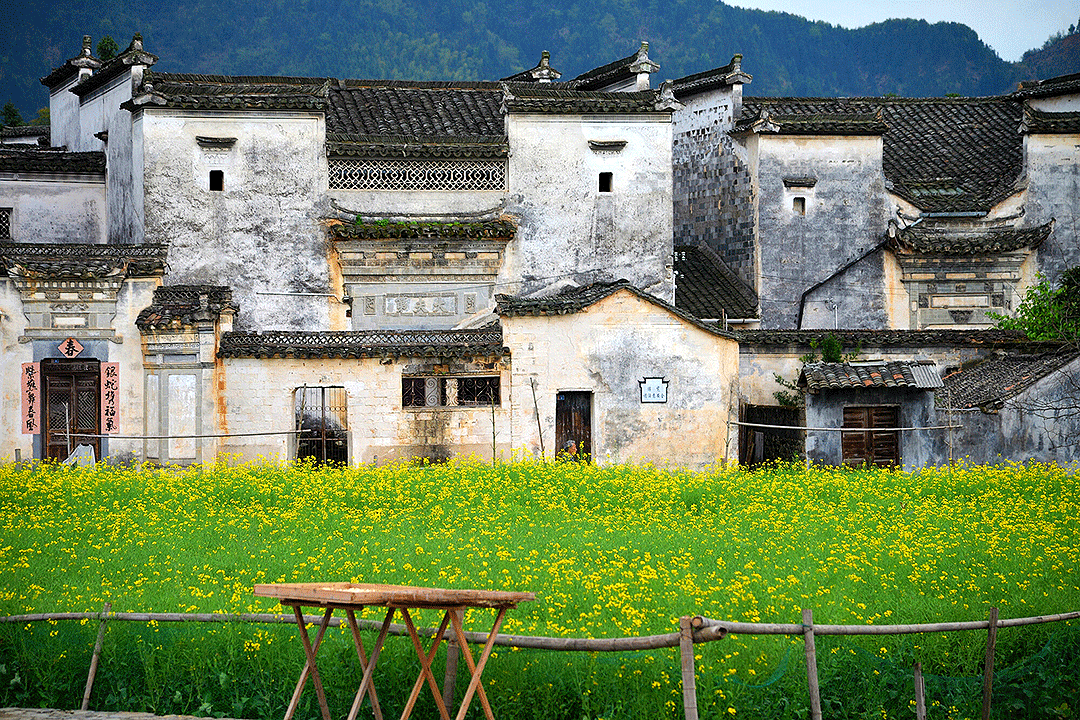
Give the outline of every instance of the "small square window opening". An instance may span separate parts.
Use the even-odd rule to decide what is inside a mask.
[[[612,178],[613,174],[610,172],[601,172],[599,175],[598,191],[602,193],[608,193],[612,192]]]
[[[209,176],[209,189],[212,191],[223,191],[224,187],[224,171],[220,170],[211,170]]]
[[[805,197],[798,196],[793,198],[793,213],[800,215],[805,215],[806,208],[806,204]]]

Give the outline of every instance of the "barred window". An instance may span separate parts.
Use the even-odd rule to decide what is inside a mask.
[[[303,387],[296,390],[294,400],[296,427],[299,432],[297,439],[297,459],[311,458],[317,463],[348,463],[348,434],[345,387]]]
[[[404,190],[409,191],[442,190],[457,191],[504,190],[506,185],[506,160],[500,159],[448,160],[410,159],[356,159],[330,158],[329,163],[329,189],[362,190]]]
[[[11,226],[12,208],[8,207],[0,207],[0,240],[11,240]]]
[[[500,376],[470,376],[468,377],[402,377],[402,407],[471,407],[500,405]]]

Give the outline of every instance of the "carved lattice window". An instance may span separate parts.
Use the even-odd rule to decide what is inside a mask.
[[[11,240],[11,226],[12,208],[8,207],[0,207],[0,240]]]
[[[504,190],[506,185],[506,161],[501,159],[451,160],[407,159],[353,159],[331,158],[329,162],[329,189],[361,190],[448,191],[461,191]]]
[[[472,376],[468,377],[402,377],[402,407],[470,407],[500,405],[500,378],[496,376]]]

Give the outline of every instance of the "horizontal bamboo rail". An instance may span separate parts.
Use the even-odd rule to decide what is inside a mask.
[[[987,629],[990,627],[990,620],[979,621],[897,625],[838,625],[816,624],[812,627],[815,635],[879,635],[961,631]],[[805,626],[800,624],[745,623],[715,620],[697,616],[692,621],[694,628],[719,628],[731,634],[780,635],[800,635],[804,633]],[[1012,627],[1076,619],[1080,619],[1080,611],[1067,613],[997,620],[996,627]]]

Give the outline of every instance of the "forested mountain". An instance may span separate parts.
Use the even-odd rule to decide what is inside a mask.
[[[11,10],[0,28],[0,103],[12,99],[28,119],[48,100],[38,79],[77,53],[84,33],[97,40],[108,33],[125,48],[134,32],[142,32],[147,50],[160,56],[158,70],[223,74],[272,74],[372,78],[449,79],[497,79],[536,65],[542,50],[551,50],[553,64],[567,78],[635,51],[640,40],[650,40],[650,56],[661,64],[660,79],[673,78],[727,64],[735,52],[744,54],[743,69],[755,77],[747,92],[756,95],[871,95],[938,96],[948,93],[976,95],[1006,93],[1030,72],[1023,65],[1004,62],[965,25],[896,19],[852,30],[783,13],[743,9],[707,0],[567,0],[560,2],[529,0],[295,0],[196,0],[149,4],[132,0],[56,0],[22,4]]]

